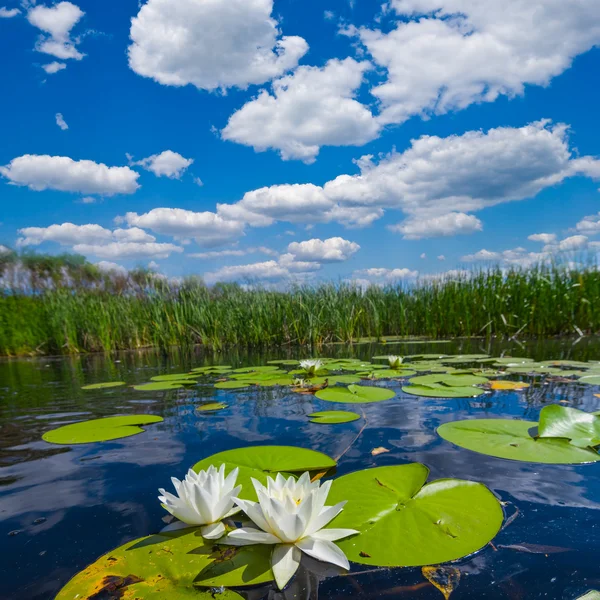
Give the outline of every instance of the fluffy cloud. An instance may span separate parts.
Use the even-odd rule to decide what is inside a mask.
[[[0,7],[0,18],[12,18],[20,14],[22,12],[17,8],[15,8],[9,9],[5,7]]]
[[[245,280],[279,280],[289,276],[289,271],[274,260],[264,262],[224,267],[214,272],[209,272],[204,275],[204,279],[207,283],[212,284],[218,282],[227,282]]]
[[[137,165],[153,173],[158,177],[165,176],[172,179],[180,179],[187,168],[194,162],[193,159],[186,159],[180,154],[170,150],[166,150],[159,154],[154,155],[136,162],[132,162],[131,165]]]
[[[529,235],[527,239],[531,241],[540,242],[546,244],[550,244],[555,242],[557,238],[556,234],[544,233],[540,233],[536,234]]]
[[[36,50],[56,57],[62,60],[72,59],[81,60],[84,56],[76,47],[80,39],[71,39],[71,32],[73,28],[85,14],[79,7],[69,2],[64,1],[50,7],[39,5],[35,6],[28,11],[27,18],[31,24],[47,34],[41,36],[36,45]]]
[[[340,237],[335,237],[324,240],[318,239],[312,239],[307,241],[290,243],[288,246],[288,252],[300,261],[313,262],[337,262],[346,261],[358,251],[360,247],[357,243],[346,240]]]
[[[308,45],[303,38],[295,36],[280,36],[277,21],[271,17],[274,0],[179,0],[175,10],[172,0],[148,0],[132,20],[130,34],[132,42],[128,51],[130,68],[140,75],[151,78],[164,85],[181,86],[192,84],[201,89],[212,90],[233,87],[245,88],[251,84],[260,84],[279,76],[297,65],[298,61],[308,50]]]
[[[372,66],[367,61],[359,62],[349,58],[344,60],[332,59],[324,67],[300,66],[292,74],[281,78],[272,83],[273,95],[263,89],[258,96],[232,115],[222,134],[222,138],[254,147],[258,152],[271,148],[278,150],[284,160],[299,159],[309,163],[314,161],[322,145],[346,146],[351,145],[362,145],[378,136],[380,127],[370,110],[355,99],[356,90],[362,85],[364,72]]]
[[[600,233],[600,213],[584,217],[583,219],[576,224],[576,231],[582,234],[593,235]]]
[[[365,283],[370,284],[381,284],[392,283],[396,281],[416,279],[419,275],[418,270],[411,270],[407,268],[396,268],[392,269],[386,268],[370,268],[354,271],[352,281],[359,283],[365,288]]]
[[[0,168],[0,174],[9,180],[13,185],[26,186],[35,191],[42,191],[47,189],[86,194],[96,194],[110,196],[117,194],[132,194],[140,187],[137,182],[139,174],[128,167],[109,167],[104,164],[86,160],[76,161],[68,157],[41,155],[24,155],[14,159],[7,165]]]
[[[116,263],[108,261],[100,261],[94,264],[99,270],[105,273],[122,275],[123,276],[127,275],[128,271],[126,268]]]
[[[588,238],[583,235],[574,235],[564,239],[558,243],[556,247],[558,251],[562,251],[566,252],[571,251],[584,249],[588,244]],[[554,247],[550,245],[546,249],[550,250]]]
[[[64,119],[63,115],[61,113],[57,113],[55,117],[56,121],[56,123],[60,129],[64,130],[68,130],[68,125]]]
[[[477,0],[391,0],[388,7],[398,14],[396,27],[387,33],[366,28],[348,28],[346,33],[357,37],[376,62],[387,70],[387,80],[372,90],[382,105],[381,121],[385,123],[400,123],[414,115],[430,113],[440,114],[464,108],[475,102],[491,102],[501,95],[512,96],[523,93],[525,84],[547,86],[552,79],[569,68],[574,57],[587,51],[600,42],[600,14],[596,0],[580,0],[570,3],[559,0],[507,0],[503,2],[481,2]]]
[[[54,74],[58,72],[59,71],[66,69],[66,64],[55,61],[48,64],[42,66],[42,67],[47,74]]]
[[[207,247],[219,245],[228,242],[235,241],[244,234],[244,224],[238,221],[226,220],[221,216],[212,212],[197,212],[175,208],[157,208],[141,215],[129,211],[123,218],[119,218],[117,222],[124,221],[129,225],[141,227],[162,234],[174,236],[178,238],[194,237],[199,245]]]
[[[442,216],[419,219],[415,217],[409,220],[399,224],[390,226],[389,229],[395,232],[401,233],[405,239],[409,239],[416,240],[426,238],[469,234],[482,230],[482,223],[477,217],[463,213],[458,213],[454,212]]]
[[[126,242],[112,242],[108,244],[78,244],[73,247],[74,252],[88,256],[92,255],[100,258],[113,260],[126,259],[157,258],[159,259],[166,258],[173,252],[179,253],[183,252],[183,248],[170,243],[158,243],[150,242],[146,243]]]
[[[254,247],[243,249],[234,249],[218,251],[214,251],[186,254],[187,257],[203,259],[215,259],[229,257],[239,257],[251,254],[261,253],[270,256],[276,256],[277,252],[266,247],[260,246],[262,247]]]

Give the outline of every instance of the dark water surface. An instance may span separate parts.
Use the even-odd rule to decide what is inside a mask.
[[[105,553],[126,542],[162,529],[165,514],[157,499],[157,488],[170,486],[170,476],[182,477],[193,463],[216,452],[251,445],[277,444],[303,446],[337,457],[358,433],[363,421],[331,426],[308,423],[306,415],[318,410],[364,410],[369,424],[338,465],[338,475],[373,466],[422,462],[431,469],[430,479],[453,477],[483,482],[506,504],[506,515],[519,514],[483,551],[456,563],[463,575],[451,599],[574,600],[590,589],[600,589],[600,465],[560,466],[514,462],[473,453],[442,440],[434,430],[444,422],[469,418],[500,417],[536,420],[543,405],[567,399],[567,405],[589,411],[600,411],[600,387],[570,383],[552,383],[519,392],[497,392],[474,399],[427,399],[403,394],[397,382],[381,382],[397,391],[397,398],[379,403],[348,406],[333,404],[278,388],[263,388],[251,392],[222,390],[200,385],[192,391],[140,392],[127,387],[83,392],[81,385],[112,380],[141,383],[158,374],[177,373],[208,364],[259,365],[276,358],[307,358],[307,350],[286,353],[230,353],[162,358],[154,353],[125,353],[116,357],[94,356],[0,360],[0,599],[5,600],[49,600],[76,573]],[[322,599],[363,598],[442,599],[442,594],[423,579],[420,568],[377,570],[353,564],[356,575],[319,579],[305,572],[299,574],[299,584],[285,597]],[[334,346],[321,352],[325,356],[372,358],[376,354],[457,353],[490,353],[546,359],[600,360],[600,341],[587,339],[574,345],[571,339],[488,345],[479,340],[438,344]],[[160,414],[166,421],[149,427],[145,433],[117,441],[73,446],[54,446],[41,440],[43,433],[62,424],[97,417],[138,413]],[[195,402],[208,399],[226,402],[230,407],[217,413],[195,414]],[[528,544],[561,547],[561,552],[529,553],[501,546]],[[370,450],[382,446],[391,451],[373,458]]]

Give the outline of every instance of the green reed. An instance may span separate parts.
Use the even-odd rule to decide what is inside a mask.
[[[364,289],[351,284],[337,283],[292,287],[284,292],[255,287],[247,289],[235,284],[218,284],[210,288],[196,278],[174,284],[142,270],[123,275],[101,273],[87,263],[69,258],[60,268],[29,258],[29,263],[6,265],[0,271],[4,287],[0,292],[0,355],[59,354],[155,347],[166,349],[172,346],[187,348],[200,344],[216,349],[234,345],[243,346],[318,345],[387,336],[424,336],[438,338],[462,336],[546,336],[596,332],[600,330],[600,272],[592,265],[578,269],[559,264],[540,265],[526,269],[503,270],[492,268],[452,277]]]

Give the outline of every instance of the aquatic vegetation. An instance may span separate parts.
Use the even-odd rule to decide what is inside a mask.
[[[307,415],[310,419],[312,423],[331,424],[335,424],[352,422],[360,419],[360,415],[350,411],[321,411]]]
[[[347,570],[351,567],[344,553],[333,542],[358,533],[355,529],[347,528],[325,528],[342,511],[346,502],[342,501],[332,506],[325,505],[332,482],[328,481],[321,485],[319,481],[311,482],[309,473],[305,472],[297,481],[292,475],[286,479],[279,473],[275,479],[268,477],[266,487],[256,480],[252,480],[259,502],[236,499],[236,503],[253,522],[256,527],[244,527],[231,531],[222,543],[238,546],[261,544],[274,545],[271,566],[279,589],[283,589],[298,569],[303,552],[315,559],[333,564]]]
[[[444,439],[458,446],[480,453],[496,457],[537,463],[560,464],[572,464],[596,462],[600,461],[600,455],[594,446],[600,446],[600,416],[575,409],[554,405],[544,407],[541,411],[539,423],[519,420],[493,419],[478,419],[445,423],[437,429],[437,433]],[[537,426],[537,434],[531,433]]]
[[[346,388],[340,387],[330,387],[316,392],[315,396],[320,399],[331,402],[350,403],[367,403],[384,401],[392,398],[396,395],[394,391],[389,389],[369,386],[350,385]]]
[[[227,408],[228,406],[227,404],[218,402],[210,402],[212,403],[207,403],[199,405],[196,409],[197,412],[215,412]]]
[[[394,369],[398,369],[401,368],[403,361],[403,357],[394,355],[390,355],[387,357],[390,368]]]
[[[43,434],[42,439],[49,443],[65,445],[99,442],[123,438],[145,432],[141,426],[162,422],[162,417],[151,415],[131,415],[127,416],[108,417],[69,424],[49,431]]]
[[[184,387],[187,385],[192,385],[197,382],[194,380],[170,380],[166,381],[161,381],[137,385],[133,386],[133,389],[140,391],[146,391],[150,392],[159,391],[166,391],[179,389]]]
[[[332,502],[348,499],[345,509],[331,524],[335,527],[354,527],[361,535],[339,542],[340,547],[352,562],[378,566],[418,566],[442,563],[461,558],[477,551],[493,539],[500,529],[504,517],[501,505],[489,489],[480,483],[456,479],[443,479],[426,483],[430,471],[424,464],[413,464],[378,467],[348,474],[334,480],[330,496]]]
[[[127,383],[120,381],[116,381],[112,382],[106,382],[87,385],[80,388],[83,390],[90,390],[107,389],[124,386]]]
[[[307,376],[314,376],[323,366],[323,361],[317,359],[313,360],[306,360],[300,361],[300,367],[306,372]]]
[[[235,504],[234,499],[242,489],[241,485],[236,487],[236,481],[239,472],[239,468],[233,469],[225,478],[225,463],[218,470],[212,465],[206,470],[199,470],[197,473],[190,468],[183,481],[173,477],[171,480],[176,491],[176,496],[161,488],[159,499],[166,510],[186,525],[201,526],[200,533],[206,539],[218,539],[226,532],[222,520],[239,512],[240,508]]]

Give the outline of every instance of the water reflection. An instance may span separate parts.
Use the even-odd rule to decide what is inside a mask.
[[[50,600],[73,574],[115,546],[161,529],[164,514],[156,499],[158,488],[168,484],[170,476],[182,476],[190,465],[214,452],[249,445],[279,444],[303,446],[337,456],[345,452],[365,420],[331,427],[309,423],[306,415],[315,411],[347,408],[273,388],[245,391],[215,390],[212,386],[150,394],[126,388],[83,392],[82,384],[121,379],[130,385],[145,382],[153,375],[180,372],[208,364],[259,365],[276,358],[305,358],[309,353],[256,353],[236,350],[230,354],[162,357],[154,353],[125,353],[113,360],[100,355],[63,358],[0,361],[0,530],[0,558],[9,576],[3,578],[0,597],[15,600]],[[464,577],[451,598],[571,599],[600,584],[598,572],[600,465],[559,466],[518,463],[472,453],[441,440],[434,431],[440,424],[457,419],[495,417],[536,420],[543,405],[559,402],[588,411],[600,410],[600,399],[594,396],[595,388],[557,380],[519,392],[495,392],[472,399],[436,400],[409,396],[393,385],[398,397],[387,402],[349,407],[364,413],[368,426],[339,462],[338,475],[373,466],[421,461],[431,469],[430,480],[448,476],[484,482],[507,504],[507,513],[518,510],[517,518],[481,553],[458,562]],[[435,600],[442,595],[422,578],[420,569],[364,569],[358,564],[350,576],[330,578],[306,565],[292,588],[281,595],[265,588],[254,590],[249,600],[267,595],[274,600],[303,598],[392,597]],[[412,354],[433,352],[511,354],[539,359],[600,360],[600,345],[589,339],[576,345],[558,340],[533,342],[524,347],[466,340],[443,345],[334,346],[326,355],[368,358],[378,353]],[[52,446],[40,440],[43,433],[58,424],[116,414],[152,413],[166,418],[138,436],[106,443],[67,447]],[[555,554],[534,554],[506,548],[524,543],[563,547],[568,550]],[[230,407],[215,413],[195,413],[196,404],[207,401],[225,402]],[[373,457],[372,449],[383,446],[390,451]]]

